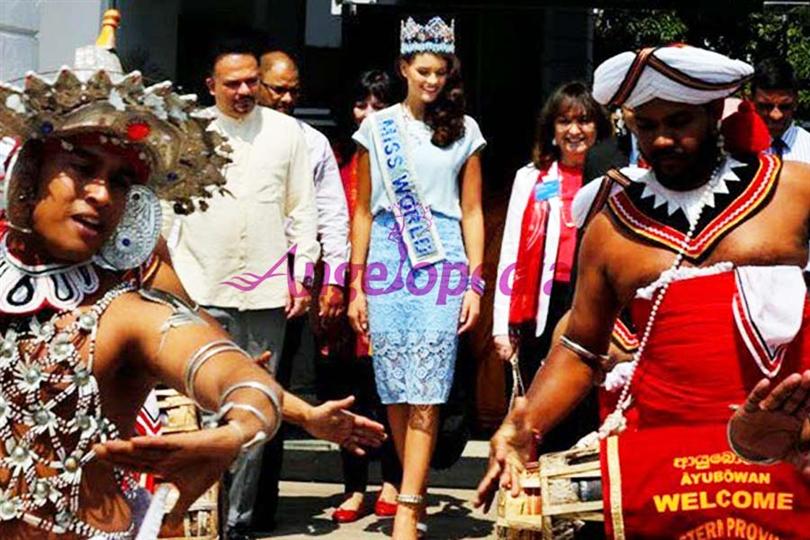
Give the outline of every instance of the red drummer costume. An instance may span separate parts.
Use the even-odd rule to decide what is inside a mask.
[[[736,266],[732,260],[703,264],[724,236],[757,214],[773,197],[783,164],[771,155],[726,155],[707,186],[688,191],[674,191],[657,182],[653,170],[639,175],[624,189],[618,190],[607,199],[607,212],[622,234],[676,253],[681,264],[675,264],[655,282],[638,291],[629,308],[643,348],[625,375],[624,399],[633,402],[627,414],[625,433],[602,440],[602,452],[606,529],[613,537],[734,538],[800,538],[810,516],[810,488],[790,465],[765,466],[746,463],[730,451],[725,434],[731,406],[742,404],[751,388],[763,377],[777,378],[810,367],[810,332],[805,331],[810,319],[806,287],[799,266]],[[594,95],[598,101],[635,108],[654,98],[702,105],[731,93],[752,73],[748,65],[692,47],[668,47],[620,55],[604,63],[595,74]]]
[[[598,226],[600,246],[589,248],[587,231],[579,265],[595,264],[604,271],[599,276],[579,277],[570,325],[529,392],[524,421],[513,413],[493,440],[492,465],[480,493],[510,459],[498,461],[498,449],[525,451],[525,430],[543,431],[570,406],[566,394],[579,393],[587,376],[603,370],[608,324],[603,315],[623,306],[629,309],[640,345],[633,361],[607,377],[619,391],[618,404],[597,433],[584,443],[600,444],[605,525],[608,538],[809,538],[810,486],[790,464],[763,465],[744,461],[730,449],[725,428],[734,408],[745,402],[749,392],[764,376],[776,380],[810,367],[810,307],[800,266],[781,262],[806,257],[798,237],[806,233],[806,206],[779,199],[786,216],[798,209],[784,224],[784,235],[797,235],[796,247],[782,248],[774,235],[771,259],[765,245],[748,246],[745,238],[732,233],[744,227],[752,241],[775,224],[761,217],[769,215],[781,183],[796,186],[795,164],[785,176],[781,159],[753,151],[725,154],[711,124],[709,134],[694,154],[714,169],[707,179],[657,176],[654,158],[652,170],[626,170],[629,182],[589,186],[578,194],[574,209],[580,218],[602,212]],[[677,141],[666,150],[672,154],[685,153],[678,111],[692,106],[694,116],[711,117],[715,102],[735,92],[754,72],[749,65],[706,50],[684,46],[672,46],[621,54],[606,61],[595,71],[594,96],[600,103],[635,109],[638,122],[645,104],[646,123],[647,151],[660,149],[658,137]],[[616,304],[598,315],[587,314],[602,302]],[[625,253],[605,254],[611,247]]]

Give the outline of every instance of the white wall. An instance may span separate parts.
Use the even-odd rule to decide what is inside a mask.
[[[102,15],[107,6],[107,2],[103,0],[37,0],[30,4],[40,4],[38,71],[43,72],[55,71],[64,65],[73,65],[75,48],[95,43],[101,26]],[[0,0],[2,4],[9,3],[9,0]]]
[[[38,43],[37,36],[40,25],[40,8],[41,0],[0,0],[0,80],[9,81],[22,77],[27,71],[38,69]]]

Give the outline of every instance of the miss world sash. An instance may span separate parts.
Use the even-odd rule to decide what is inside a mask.
[[[423,203],[417,187],[416,176],[412,162],[408,157],[407,144],[401,121],[402,117],[401,108],[393,107],[377,113],[371,117],[375,134],[374,143],[383,182],[389,197],[402,239],[407,249],[409,259],[413,267],[426,266],[434,264],[445,259],[445,252],[429,207]]]

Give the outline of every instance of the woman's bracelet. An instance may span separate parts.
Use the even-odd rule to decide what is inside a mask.
[[[480,296],[483,296],[485,292],[485,288],[486,284],[485,280],[476,273],[474,273],[468,277],[466,289],[467,291],[471,290]]]

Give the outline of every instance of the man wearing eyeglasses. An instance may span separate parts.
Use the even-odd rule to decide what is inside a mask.
[[[772,139],[770,153],[779,155],[784,160],[810,162],[810,132],[796,125],[793,118],[798,105],[798,86],[792,66],[784,60],[776,58],[768,58],[758,64],[752,84],[753,99],[759,114],[768,126]]]
[[[229,38],[217,43],[212,52],[206,84],[216,104],[207,111],[215,118],[210,128],[227,137],[231,161],[224,171],[227,195],[211,199],[207,211],[179,217],[166,224],[167,239],[175,269],[189,295],[219,321],[242,347],[256,358],[265,350],[274,353],[265,367],[277,377],[286,326],[307,312],[309,294],[299,294],[308,283],[307,271],[319,257],[320,250],[316,237],[317,216],[314,190],[306,143],[296,122],[286,115],[256,106],[260,80],[258,59],[249,43]],[[256,502],[260,473],[272,446],[247,451],[226,477],[224,528],[226,540],[243,540],[263,535],[273,527],[273,515],[263,511]],[[273,268],[275,261],[284,260],[292,246],[296,248],[293,269]],[[263,274],[261,281],[252,279]]]
[[[348,208],[338,166],[329,141],[323,134],[303,121],[291,118],[301,93],[299,70],[294,60],[283,51],[271,51],[262,55],[260,60],[257,99],[262,108],[272,109],[287,116],[297,126],[306,144],[314,185],[317,231],[323,262],[323,285],[318,289],[312,289],[313,301],[317,302],[318,323],[322,326],[332,322],[344,312],[343,286],[349,255],[349,219]],[[311,394],[315,379],[315,363],[317,350],[309,317],[288,321],[280,360],[280,380],[304,394]],[[278,504],[278,486],[283,458],[283,432],[267,446],[254,510],[260,530],[269,529]],[[260,523],[262,519],[268,520],[267,524]]]
[[[349,214],[338,166],[329,141],[322,133],[305,122],[297,120],[308,147],[315,188],[318,223],[317,231],[322,248],[322,256],[325,264],[324,287],[319,298],[319,316],[326,320],[333,320],[343,312],[343,295],[344,275],[349,253]],[[270,51],[261,56],[258,99],[259,104],[291,116],[301,94],[299,71],[295,61],[287,54],[281,51]]]

